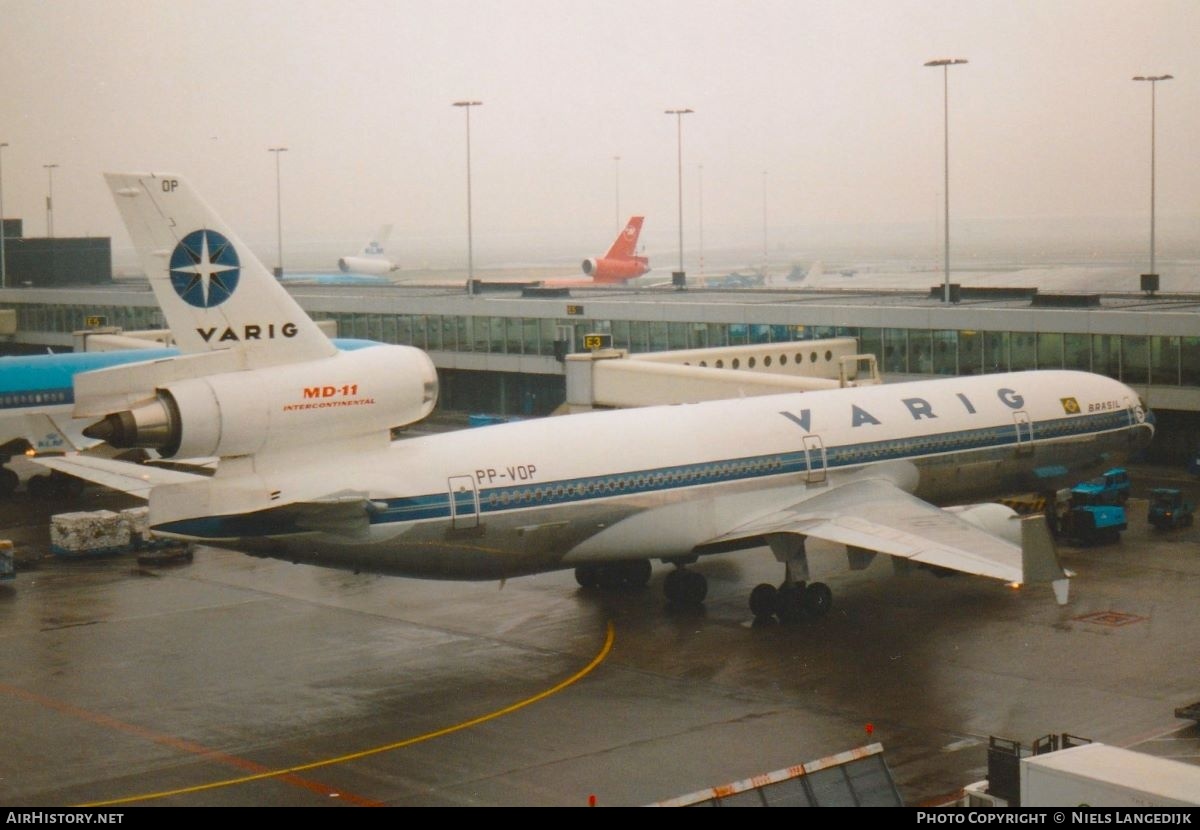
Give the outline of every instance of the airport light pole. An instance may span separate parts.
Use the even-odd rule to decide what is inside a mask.
[[[280,162],[280,156],[282,152],[286,152],[288,148],[280,146],[281,147],[268,148],[268,152],[273,153],[275,157],[277,193],[277,264],[275,271],[276,279],[281,279],[283,275],[282,248],[282,230]]]
[[[952,59],[938,59],[927,61],[923,66],[930,67],[943,67],[944,117],[944,287],[943,302],[950,303],[949,248],[950,229],[949,224],[949,182],[948,95],[948,68],[953,65],[966,64],[966,59],[956,58]]]
[[[621,157],[618,155],[613,156],[615,172],[615,220],[616,232],[619,234],[622,228],[620,221],[620,184],[619,165]]]
[[[678,178],[678,223],[679,245],[679,264],[678,271],[673,274],[673,284],[678,288],[685,287],[685,277],[683,253],[682,187],[682,115],[691,114],[695,111],[687,108],[665,110],[665,114],[677,116],[677,156]]]
[[[7,142],[0,142],[0,288],[7,288],[5,242],[6,232],[4,224],[3,189],[2,158],[3,149],[9,146]]]
[[[466,169],[467,191],[467,219],[468,241],[468,279],[467,284],[468,294],[474,294],[473,275],[473,239],[472,216],[471,157],[470,126],[470,111],[472,107],[483,105],[481,101],[462,100],[453,102],[452,106],[463,108],[465,113],[466,133]]]
[[[52,239],[54,235],[53,220],[52,186],[53,178],[53,170],[60,165],[56,164],[44,164],[43,166],[48,172],[48,193],[46,202],[47,216],[47,236]]]
[[[765,268],[767,262],[768,252],[767,187],[767,181],[768,171],[764,170],[762,173],[762,205],[763,227],[763,263]]]
[[[698,272],[702,278],[704,274],[704,240],[703,231],[704,227],[703,216],[703,164],[698,164],[698,186],[697,190],[698,202],[698,246],[699,250],[698,263]]]
[[[1156,199],[1155,180],[1156,160],[1155,147],[1156,143],[1155,128],[1156,106],[1156,88],[1157,82],[1173,79],[1173,75],[1167,74],[1155,76],[1135,76],[1132,80],[1150,82],[1152,95],[1151,120],[1151,154],[1150,177],[1150,267],[1148,276],[1153,280],[1156,276],[1155,263],[1155,231]]]

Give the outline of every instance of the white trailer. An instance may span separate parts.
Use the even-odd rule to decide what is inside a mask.
[[[1021,807],[1163,807],[1200,806],[1200,765],[1190,764],[1098,743],[1093,743],[1043,754],[1020,759]]]

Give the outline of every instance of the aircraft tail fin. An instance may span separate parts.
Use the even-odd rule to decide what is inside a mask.
[[[632,216],[615,240],[605,256],[606,259],[629,259],[635,256],[637,244],[644,220],[644,216]]]
[[[185,179],[176,175],[108,173],[106,179],[176,343],[185,354],[232,349],[240,353],[247,368],[311,360],[337,353],[333,344],[241,240],[192,189]]]
[[[792,288],[802,285],[812,285],[823,275],[823,264],[821,260],[815,260],[806,271],[799,265],[793,265],[787,274],[775,273],[768,273],[765,278],[764,285],[771,288]]]
[[[360,255],[371,257],[382,257],[385,253],[385,247],[393,227],[390,223],[380,226],[360,252]]]

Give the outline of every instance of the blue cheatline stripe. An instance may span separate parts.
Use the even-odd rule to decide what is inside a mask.
[[[116,366],[177,356],[180,351],[173,349],[126,350],[106,352],[87,352],[46,355],[12,356],[0,358],[0,410],[74,404],[73,377],[79,373]],[[366,340],[337,338],[333,341],[340,351],[353,351],[382,344]]]
[[[78,373],[120,365],[157,359],[178,354],[176,349],[148,349],[112,352],[78,353],[51,355],[15,356],[0,358],[0,410],[8,409],[70,404],[74,402],[73,377]]]
[[[809,466],[804,451],[796,451],[533,484],[520,484],[480,489],[480,514],[498,514],[509,510],[587,502],[612,497],[665,491],[679,488],[807,473]],[[892,460],[901,460],[1014,446],[1018,443],[1015,424],[925,436],[827,447],[825,469],[830,470]],[[304,532],[290,519],[281,519],[268,510],[259,514],[180,521],[160,528],[172,532],[211,538],[263,536]],[[1032,434],[1040,441],[1112,431],[1135,425],[1128,409],[1031,423]],[[371,524],[450,519],[449,491],[385,500],[386,508],[369,514]],[[473,512],[473,499],[467,511],[459,507],[458,514]],[[797,444],[803,433],[797,432]]]

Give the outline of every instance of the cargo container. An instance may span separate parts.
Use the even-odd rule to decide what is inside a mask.
[[[1020,802],[1022,807],[1161,807],[1200,806],[1200,766],[1097,743],[1091,743],[1049,753],[1022,758],[1020,762]]]

